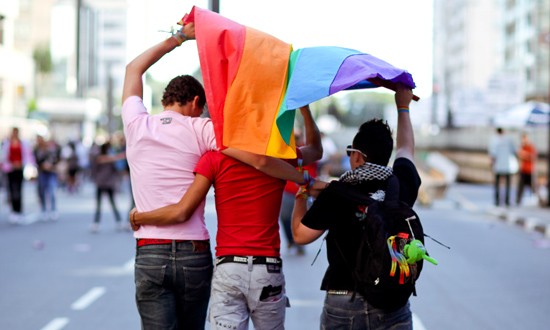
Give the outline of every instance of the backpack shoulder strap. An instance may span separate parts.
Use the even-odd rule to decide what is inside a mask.
[[[387,179],[387,187],[385,193],[385,198],[384,200],[385,204],[393,203],[397,204],[399,201],[399,196],[400,190],[399,181],[397,177],[393,174]]]

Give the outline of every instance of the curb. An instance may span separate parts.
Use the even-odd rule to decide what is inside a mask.
[[[510,224],[518,226],[528,231],[537,232],[543,235],[547,238],[550,238],[550,225],[544,223],[537,218],[539,217],[525,216],[506,211],[500,212],[494,210],[492,211],[488,211],[488,213],[497,217],[498,219]]]

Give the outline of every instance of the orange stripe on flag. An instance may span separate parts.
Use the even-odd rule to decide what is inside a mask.
[[[253,28],[246,27],[246,33],[241,60],[235,78],[229,87],[224,109],[223,145],[260,154],[266,154],[273,134],[279,134],[279,141],[275,138],[275,144],[285,144],[274,124],[287,83],[288,66],[291,49],[291,45]],[[272,156],[284,158],[292,158],[292,151],[289,155],[281,145]]]

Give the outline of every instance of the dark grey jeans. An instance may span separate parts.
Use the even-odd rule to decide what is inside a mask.
[[[408,302],[403,308],[390,312],[375,308],[370,305],[358,294],[352,303],[351,299],[351,295],[337,295],[327,294],[325,300],[323,311],[321,317],[321,329],[373,330],[383,330],[387,329],[398,330],[412,330],[412,316]]]
[[[192,241],[178,242],[173,241],[172,244],[160,244],[137,247],[135,265],[136,302],[141,319],[142,328],[147,330],[154,329],[204,329],[210,294],[213,265],[212,255],[209,245],[196,244]]]

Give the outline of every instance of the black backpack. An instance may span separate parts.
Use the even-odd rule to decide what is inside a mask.
[[[419,277],[423,266],[422,258],[415,262],[407,263],[405,249],[409,252],[407,244],[416,244],[420,241],[423,250],[424,234],[420,218],[412,208],[403,202],[399,201],[399,181],[393,174],[389,179],[384,201],[377,201],[364,194],[354,190],[350,191],[349,186],[335,184],[333,188],[356,202],[358,209],[352,222],[361,232],[361,239],[353,269],[336,241],[336,247],[352,273],[355,287],[354,292],[362,295],[374,307],[387,310],[395,310],[405,305],[412,294],[416,295],[415,284]],[[352,300],[356,297],[354,293]]]

